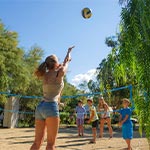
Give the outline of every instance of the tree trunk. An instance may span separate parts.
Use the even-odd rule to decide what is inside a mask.
[[[10,97],[5,104],[4,113],[3,127],[13,128],[17,127],[18,121],[19,104],[19,98],[17,97]]]

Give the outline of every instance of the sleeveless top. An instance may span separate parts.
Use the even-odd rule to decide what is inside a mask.
[[[101,113],[101,118],[110,118],[110,112],[108,111],[104,111],[102,115]]]
[[[94,116],[92,120],[91,121],[93,122],[99,119],[97,114],[95,106],[93,106],[93,105],[89,107],[90,111],[90,118],[92,114],[92,111],[94,111]]]
[[[47,102],[58,102],[59,98],[60,98],[62,89],[63,89],[64,85],[63,78],[62,81],[58,81],[57,78],[58,71],[55,71],[48,74],[47,72],[47,76],[45,80],[44,82],[43,80],[43,100]]]
[[[103,108],[105,107],[102,107],[98,109],[99,112],[97,113],[99,113],[101,118],[106,118],[110,117],[110,111],[107,111]]]

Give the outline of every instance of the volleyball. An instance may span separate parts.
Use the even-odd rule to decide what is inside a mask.
[[[82,8],[82,14],[83,18],[88,19],[92,16],[92,10],[88,8],[84,8],[83,10]]]

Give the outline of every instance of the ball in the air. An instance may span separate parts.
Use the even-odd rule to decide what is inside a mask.
[[[83,18],[87,19],[91,17],[92,15],[92,10],[86,7],[87,8],[82,9],[81,13],[82,13]]]

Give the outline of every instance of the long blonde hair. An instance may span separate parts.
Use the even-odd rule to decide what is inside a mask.
[[[99,97],[99,102],[101,99],[102,103],[101,105],[100,101],[98,105],[98,109],[99,111],[102,107],[103,109],[105,104],[108,108],[109,108],[108,104],[106,102],[103,97]]]
[[[58,63],[58,57],[57,59],[56,55],[51,55],[47,57],[44,62],[41,63],[37,69],[36,68],[35,75],[39,78],[40,78],[44,76],[47,70],[54,69],[56,63]]]
[[[105,103],[103,104],[104,110],[106,109],[107,111],[110,110],[110,109],[107,103]],[[106,108],[105,107],[106,105]]]
[[[102,108],[105,103],[106,103],[103,97],[99,97],[99,101],[100,101],[101,99],[102,103],[99,102],[98,104],[98,109]]]

